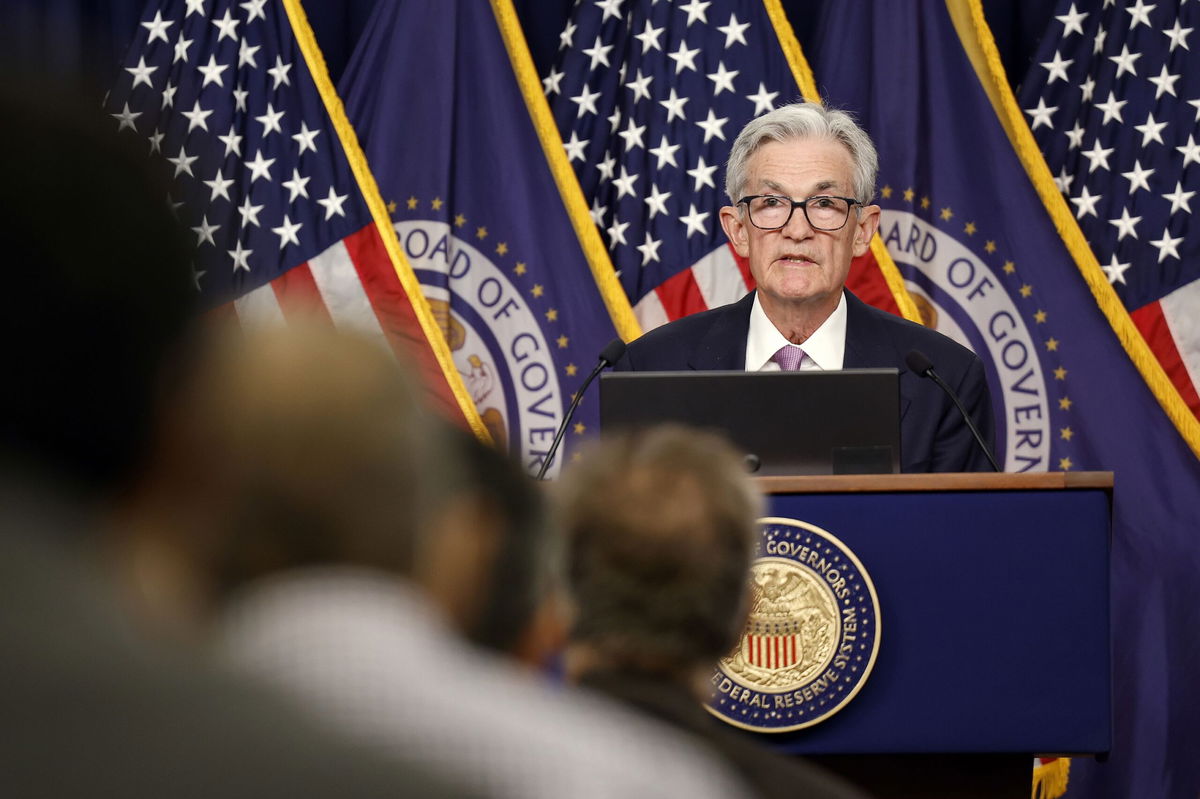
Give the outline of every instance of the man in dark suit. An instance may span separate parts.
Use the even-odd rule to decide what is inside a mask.
[[[732,204],[719,211],[723,227],[736,252],[747,259],[758,288],[736,303],[687,317],[651,331],[630,344],[616,370],[793,370],[892,367],[900,369],[901,467],[903,472],[948,472],[989,470],[989,463],[949,398],[937,386],[906,367],[906,355],[915,349],[925,354],[960,398],[991,448],[994,422],[982,363],[976,355],[941,334],[866,305],[844,288],[852,259],[866,252],[879,223],[880,208],[872,203],[878,158],[869,136],[846,114],[806,101],[777,109],[749,122],[733,145],[726,171],[726,190]]]

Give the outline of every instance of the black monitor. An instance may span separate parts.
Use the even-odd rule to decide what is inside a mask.
[[[668,372],[612,372],[601,375],[600,416],[602,430],[671,422],[720,431],[745,452],[750,469],[761,475],[858,474],[898,472],[900,464],[899,371],[891,368],[780,372],[704,371]]]

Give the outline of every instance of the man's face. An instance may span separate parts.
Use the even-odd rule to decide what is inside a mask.
[[[834,231],[813,230],[798,207],[785,227],[777,230],[763,230],[751,225],[746,207],[726,207],[720,211],[723,228],[738,254],[747,258],[765,308],[783,304],[819,307],[828,304],[831,310],[846,280],[852,259],[866,251],[879,221],[879,206],[852,207],[845,227]],[[762,143],[749,160],[743,195],[775,194],[799,200],[816,195],[854,196],[851,155],[840,142],[824,139],[791,139]]]

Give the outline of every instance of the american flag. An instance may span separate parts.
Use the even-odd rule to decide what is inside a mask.
[[[1192,220],[1193,209],[1200,210],[1200,42],[1194,34],[1200,26],[1200,3],[1159,1],[1155,3],[1075,0],[1061,3],[1021,91],[1021,105],[1044,155],[1108,279],[1192,413],[1200,417],[1200,229]]]
[[[735,301],[755,286],[747,264],[729,249],[718,219],[719,207],[728,204],[724,192],[724,165],[737,134],[748,121],[780,105],[801,100],[801,91],[782,44],[786,39],[802,57],[789,28],[778,33],[763,0],[690,0],[686,3],[659,3],[646,0],[591,0],[579,2],[560,38],[560,56],[543,83],[568,154],[621,281],[644,331],[699,310]],[[870,253],[867,266],[857,265],[850,282],[863,298],[894,311],[896,306]]]
[[[208,309],[234,314],[243,325],[280,324],[301,317],[315,317],[376,339],[416,365],[435,405],[449,416],[483,429],[453,366],[440,332],[396,244],[387,215],[335,93],[298,0],[169,0],[149,3],[130,48],[121,75],[105,102],[118,130],[145,139],[148,155],[160,158],[173,181],[169,201],[196,236],[195,283]]]

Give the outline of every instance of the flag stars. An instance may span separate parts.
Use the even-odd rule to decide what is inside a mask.
[[[467,220],[464,214],[457,214],[454,219],[454,224],[456,228],[461,228],[466,225]],[[522,266],[519,263],[518,266]]]
[[[198,160],[198,156],[188,156],[181,145],[178,155],[172,158],[165,159],[176,166],[173,177],[177,178],[182,174],[186,174],[194,177],[191,166],[192,163]]]
[[[941,219],[945,221],[949,221],[955,215],[950,207],[943,207],[941,210],[939,215]]]
[[[140,57],[137,66],[124,68],[133,76],[133,82],[131,88],[135,88],[139,85],[143,83],[147,86],[152,88],[150,77],[159,67],[146,65],[144,57]]]
[[[1082,219],[1086,215],[1097,216],[1096,205],[1103,198],[1101,194],[1091,195],[1086,186],[1082,187],[1080,196],[1076,198],[1070,198],[1071,202],[1076,205],[1076,213],[1077,219]]]
[[[681,12],[687,13],[688,17],[686,25],[689,28],[696,21],[707,24],[706,10],[711,4],[710,0],[691,0],[686,4],[678,7]]]
[[[408,210],[416,210],[418,206],[418,199],[414,196],[410,196],[406,201],[406,206]]]
[[[1004,263],[1002,267],[1003,271],[1007,274],[1011,274],[1015,273],[1016,268],[1015,263],[1011,260],[1009,260]]]
[[[315,142],[316,137],[322,133],[320,129],[311,130],[307,128],[307,124],[302,119],[300,132],[291,136],[292,139],[297,142],[299,147],[298,154],[303,154],[306,150],[310,150],[316,153],[317,149]]]
[[[308,198],[308,193],[306,187],[311,178],[307,177],[301,177],[297,169],[294,168],[291,179],[280,183],[282,187],[288,189],[289,193],[288,203],[294,202],[299,197]]]
[[[1090,150],[1082,150],[1080,154],[1089,160],[1089,174],[1100,168],[1109,170],[1109,166],[1108,159],[1114,148],[1103,148],[1098,138]]]
[[[1064,440],[1069,441],[1073,438],[1074,434],[1072,428],[1068,426],[1069,427],[1060,428],[1060,437]]]
[[[1120,218],[1109,220],[1110,224],[1116,227],[1118,232],[1118,236],[1117,241],[1120,242],[1127,236],[1137,239],[1136,226],[1142,219],[1141,215],[1136,217],[1130,215],[1128,207],[1124,207],[1122,211]]]
[[[558,311],[554,308],[549,308],[544,315],[548,322],[556,322],[558,319]]]
[[[964,227],[964,232],[969,236],[973,236],[977,231],[977,225],[973,222],[967,222]]]
[[[1190,200],[1196,193],[1196,191],[1183,192],[1182,181],[1177,182],[1174,193],[1168,193],[1161,195],[1171,202],[1171,206],[1170,215],[1182,210],[1191,215]]]
[[[1133,128],[1142,134],[1142,148],[1146,147],[1152,140],[1160,144],[1164,144],[1161,132],[1168,126],[1168,122],[1156,122],[1152,112],[1148,112],[1146,122],[1141,125],[1135,125]]]
[[[578,26],[573,22],[568,24],[564,30],[560,35],[560,44],[559,49],[565,49],[573,46],[573,38]]]
[[[264,138],[273,132],[278,132],[282,135],[282,130],[280,122],[285,112],[281,110],[275,111],[272,103],[268,103],[266,114],[255,117],[256,120],[263,125],[263,130],[262,135]]]
[[[1135,76],[1137,75],[1136,66],[1136,61],[1141,57],[1141,53],[1131,53],[1126,45],[1122,45],[1122,52],[1116,56],[1110,56],[1109,60],[1113,61],[1117,66],[1117,71],[1115,77],[1117,80],[1126,72]]]
[[[1086,130],[1077,120],[1072,129],[1064,133],[1068,140],[1068,149],[1072,150],[1082,148],[1082,141]]]
[[[254,251],[250,249],[243,248],[240,241],[235,241],[235,249],[227,251],[233,260],[233,271],[236,273],[239,268],[247,272],[251,271],[248,262],[248,258]]]
[[[885,199],[890,199],[893,193],[893,188],[889,185],[885,185],[881,190],[881,196]]]
[[[600,96],[600,92],[589,93],[586,85],[584,85],[581,90],[580,94],[569,98],[573,102],[577,104],[577,118],[581,118],[589,113],[593,114],[597,113],[596,101]]]
[[[664,31],[666,27],[655,28],[649,20],[645,20],[643,32],[634,36],[642,45],[642,53],[643,55],[652,49],[663,51],[658,39]]]
[[[578,371],[578,367],[572,363],[568,363],[564,369],[566,376],[570,377],[574,377]]]
[[[1155,28],[1149,20],[1149,13],[1156,7],[1156,3],[1147,5],[1144,0],[1136,0],[1134,6],[1123,9],[1131,15],[1130,33],[1140,24],[1144,24],[1151,29]]]
[[[556,340],[556,344],[560,349],[564,349],[568,347],[569,343],[569,338],[565,335],[560,335]]]
[[[544,293],[544,287],[540,284],[536,284],[531,288],[531,293],[534,298],[540,298]]]
[[[1107,100],[1102,103],[1098,103],[1094,106],[1105,113],[1101,124],[1107,124],[1112,121],[1123,122],[1121,110],[1128,101],[1122,100],[1116,100],[1114,92],[1110,91]]]
[[[194,40],[184,38],[182,30],[174,46],[172,64],[181,61],[187,62],[188,58],[188,51]]]
[[[274,66],[266,71],[273,78],[274,82],[273,89],[277,90],[282,85],[290,85],[289,72],[293,65],[290,63],[287,64],[283,63],[281,56],[277,55]]]
[[[1080,84],[1081,96],[1081,103],[1085,103],[1092,102],[1094,97],[1095,81],[1091,76],[1088,76],[1086,80]],[[1101,30],[1101,35],[1104,33]]]
[[[388,210],[389,214],[394,214],[398,208],[397,204],[394,200],[388,202],[386,206],[387,210]]]
[[[1059,408],[1065,411],[1070,410],[1070,409],[1074,403],[1070,398],[1065,396],[1058,400]]]
[[[915,192],[913,188],[909,187],[904,190],[903,194],[903,198],[905,202],[912,203],[915,196]]]
[[[201,226],[190,228],[197,234],[197,246],[207,243],[208,244],[215,245],[213,234],[220,229],[220,225],[209,225],[206,213],[202,218]]]
[[[678,166],[675,156],[675,152],[680,149],[681,145],[672,145],[668,142],[667,138],[664,134],[661,138],[659,146],[648,150],[652,154],[657,158],[656,169],[661,170],[665,164],[669,163],[673,168]]]
[[[218,28],[220,32],[217,41],[219,42],[225,38],[229,38],[236,42],[237,40],[237,26],[241,23],[232,17],[230,9],[226,9],[223,18],[212,20],[212,24]]]
[[[134,112],[130,110],[128,103],[124,103],[123,111],[109,115],[118,120],[119,124],[118,132],[125,130],[127,128],[136,132],[135,121],[137,117],[141,116],[143,112]]]
[[[686,42],[681,40],[677,51],[673,53],[668,53],[668,57],[675,62],[675,74],[678,75],[689,69],[696,72],[695,59],[701,48],[687,49]]]
[[[253,69],[257,69],[258,65],[256,59],[256,54],[262,47],[258,45],[250,45],[248,40],[243,39],[240,46],[238,60],[238,67],[240,68],[248,64]]]
[[[1185,239],[1182,236],[1173,238],[1169,235],[1170,231],[1165,228],[1160,239],[1156,240],[1151,240],[1149,243],[1159,251],[1157,262],[1161,263],[1168,257],[1179,259],[1178,245]]]
[[[281,226],[270,229],[280,238],[280,250],[282,251],[290,243],[299,247],[298,232],[303,226],[301,222],[293,223],[287,214],[285,214]]]
[[[654,240],[647,230],[643,244],[639,245],[635,248],[642,254],[642,266],[646,266],[652,261],[659,262],[660,258],[658,254],[658,248],[662,245],[662,240]]]
[[[637,173],[631,175],[627,173],[626,167],[622,164],[620,177],[613,180],[613,186],[618,190],[617,200],[624,196],[635,196],[634,184],[639,176]]]
[[[197,67],[197,69],[204,77],[201,88],[215,82],[219,86],[223,87],[223,73],[230,65],[220,65],[216,63],[215,55],[210,55],[208,63]]]
[[[1023,298],[1027,298],[1031,296],[1033,287],[1029,284],[1023,284],[1019,290],[1020,293]]]
[[[651,98],[649,87],[653,79],[652,75],[643,76],[639,67],[635,79],[626,83],[625,87],[633,92],[634,103],[642,99],[650,100]]]
[[[161,10],[155,12],[155,17],[153,20],[141,23],[141,26],[146,28],[149,32],[147,45],[160,38],[164,43],[168,43],[167,31],[175,22],[162,19]]]
[[[1187,145],[1174,148],[1183,155],[1183,162],[1180,168],[1185,170],[1190,163],[1195,163],[1200,164],[1200,144],[1195,141],[1194,135],[1189,135]]]
[[[984,248],[987,253],[991,254],[995,252],[997,248],[996,242],[993,240],[988,240],[985,244]]]
[[[270,168],[274,163],[276,159],[265,159],[261,148],[256,155],[255,159],[245,161],[245,166],[250,169],[251,173],[250,182],[252,184],[261,178],[271,181]]]
[[[1047,311],[1040,309],[1034,313],[1034,317],[1036,324],[1042,324],[1046,322],[1047,316]]]
[[[928,210],[931,206],[931,199],[927,196],[923,196],[920,201],[920,207],[924,210]]]
[[[264,205],[253,205],[249,196],[246,196],[238,211],[242,218],[241,227],[244,228],[248,225],[259,226],[258,214]]]
[[[719,61],[716,73],[707,73],[707,78],[712,81],[714,85],[713,96],[716,97],[723,91],[727,90],[731,93],[735,93],[733,84],[733,80],[740,72],[736,70],[727,70],[723,61]]]
[[[644,198],[643,201],[647,205],[649,216],[648,218],[652,220],[657,214],[661,213],[667,215],[666,201],[671,196],[672,192],[661,192],[657,186],[651,183],[650,190],[650,195]]]
[[[197,99],[191,111],[182,112],[182,116],[189,120],[188,131],[190,133],[194,129],[198,127],[207,132],[207,117],[214,113],[212,110],[205,110],[201,108],[199,99]]]
[[[716,164],[707,166],[702,155],[697,158],[697,164],[695,168],[686,170],[686,174],[692,177],[694,181],[694,191],[699,192],[704,185],[716,189],[713,175],[719,166]]]
[[[519,276],[523,276],[527,271],[527,266],[525,262],[517,262],[513,269],[514,273]]]
[[[1050,352],[1054,352],[1058,351],[1060,343],[1057,339],[1052,337],[1046,341],[1045,344],[1046,349]]]
[[[723,118],[717,118],[712,108],[708,108],[707,119],[694,123],[704,131],[704,143],[708,143],[714,136],[725,142],[725,136],[723,132],[723,128],[729,121],[727,117]]]
[[[1057,106],[1047,107],[1043,98],[1039,98],[1037,107],[1032,109],[1025,109],[1025,113],[1031,116],[1031,130],[1036,131],[1041,125],[1053,129],[1052,117],[1053,113],[1058,110]]]
[[[1065,25],[1063,34],[1064,38],[1074,32],[1083,34],[1082,22],[1088,17],[1088,12],[1078,12],[1073,2],[1066,15],[1054,17]]]
[[[325,220],[329,220],[335,215],[344,217],[345,213],[343,209],[343,205],[348,198],[348,195],[340,195],[336,193],[334,187],[330,186],[327,196],[322,199],[318,199],[315,201],[325,209]]]
[[[667,111],[667,120],[668,125],[676,116],[681,120],[685,119],[684,107],[690,98],[687,97],[679,98],[676,91],[673,87],[669,90],[669,95],[667,99],[659,102]]]
[[[1179,75],[1170,75],[1165,64],[1161,68],[1160,76],[1148,78],[1149,82],[1155,85],[1156,89],[1155,97],[1156,101],[1162,94],[1167,93],[1173,96],[1177,96],[1175,91],[1174,84],[1182,77]]]
[[[779,92],[767,92],[764,82],[760,82],[757,93],[752,95],[748,95],[747,99],[755,104],[755,108],[754,115],[756,116],[773,110],[773,103]]]
[[[480,240],[486,239],[488,235],[488,231],[486,227],[480,226],[476,228],[475,237]]]
[[[1177,46],[1181,46],[1186,50],[1191,50],[1186,40],[1188,35],[1193,31],[1193,28],[1183,28],[1177,18],[1172,29],[1162,31],[1170,40],[1169,52],[1173,53]]]
[[[561,80],[565,77],[565,73],[552,68],[551,72],[542,80],[544,92],[547,96],[558,95],[561,91]]]
[[[598,34],[592,47],[583,49],[582,52],[590,57],[590,70],[595,71],[598,65],[610,66],[608,54],[613,49],[614,45],[604,45],[600,36]]]
[[[743,45],[748,45],[745,35],[745,31],[750,27],[750,23],[739,23],[735,14],[731,13],[728,24],[724,26],[719,26],[715,29],[724,34],[726,37],[724,48],[728,49],[735,43],[739,43]]]
[[[1056,380],[1064,381],[1068,373],[1068,370],[1060,366],[1055,369],[1053,373]]]
[[[1069,82],[1067,74],[1067,68],[1074,63],[1074,59],[1062,59],[1061,54],[1055,51],[1053,60],[1049,62],[1041,62],[1040,65],[1048,70],[1047,87],[1060,79],[1065,82]]]
[[[702,235],[707,235],[707,230],[705,225],[705,221],[710,214],[709,212],[699,212],[694,203],[689,205],[689,209],[688,214],[680,217],[680,221],[684,223],[687,229],[686,235],[689,239],[693,234],[698,233]]]
[[[211,195],[210,202],[215,202],[218,197],[231,201],[228,190],[234,183],[233,179],[224,178],[222,174],[218,171],[213,180],[207,180],[202,182],[211,189]]]
[[[625,236],[625,231],[631,223],[621,222],[615,217],[613,223],[607,229],[610,245],[610,250],[627,243]]]
[[[507,243],[502,241],[498,243],[495,249],[495,253],[500,256],[503,256],[507,254],[509,250]]]
[[[243,112],[247,111],[246,101],[249,94],[248,90],[239,87],[234,89],[232,93],[235,101],[235,110]]]
[[[267,0],[251,0],[239,4],[247,13],[247,22],[251,22],[256,19],[266,20],[266,15],[264,10]]]
[[[436,211],[440,211],[444,204],[444,201],[439,197],[435,197],[430,204],[432,210]]]
[[[644,148],[643,135],[646,129],[645,125],[637,126],[632,118],[627,121],[626,129],[618,134],[624,141],[626,154],[636,148]]]
[[[1101,266],[1110,284],[1114,284],[1118,282],[1125,283],[1124,274],[1131,266],[1131,263],[1119,263],[1117,257],[1113,252],[1109,264]]]
[[[584,434],[587,428],[585,424],[581,422],[578,422],[573,425],[573,430],[575,434],[580,435]]]
[[[620,6],[623,0],[596,0],[596,6],[603,11],[602,22],[608,19],[610,16],[620,20]]]
[[[1061,471],[1067,471],[1071,469],[1073,465],[1073,463],[1069,457],[1064,457],[1059,460],[1059,467]]]

